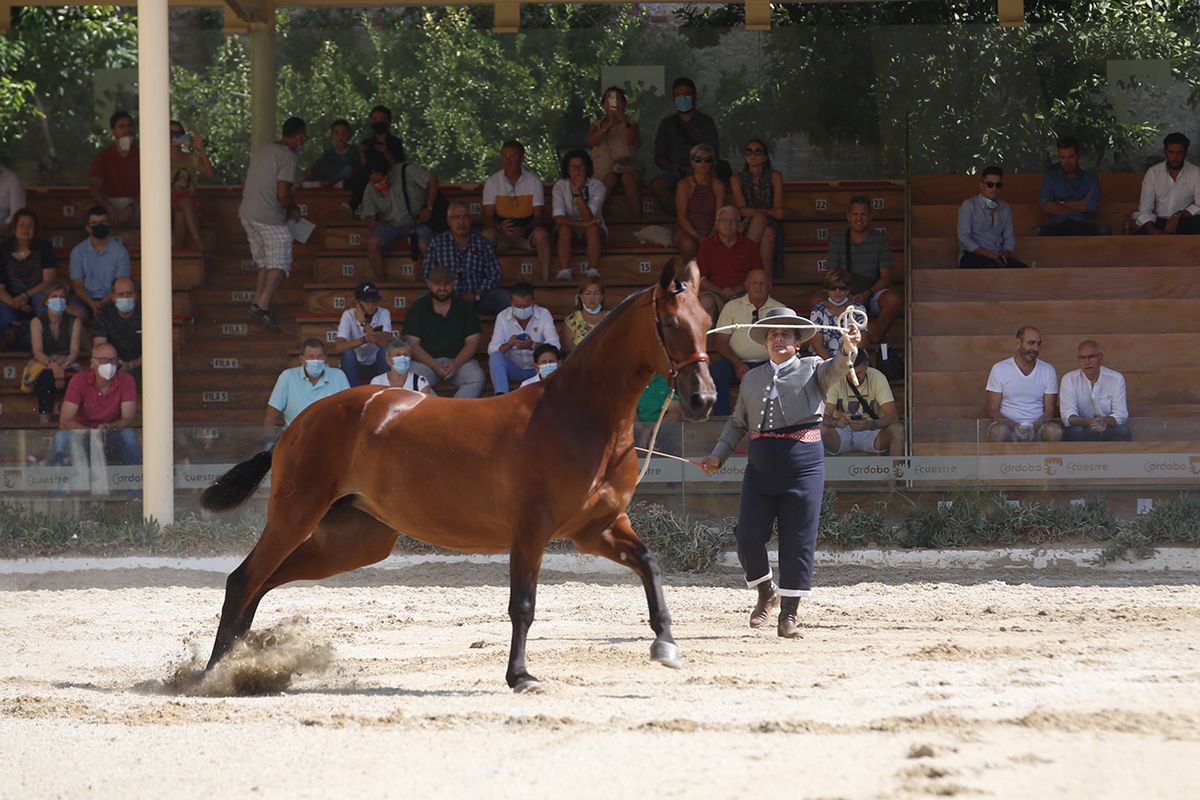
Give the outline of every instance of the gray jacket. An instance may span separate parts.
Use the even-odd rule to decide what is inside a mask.
[[[748,431],[771,430],[819,422],[822,417],[825,396],[830,386],[847,375],[851,366],[850,358],[839,351],[833,358],[823,360],[818,357],[797,358],[775,373],[769,361],[747,372],[743,378],[737,402],[712,453],[723,464]],[[773,383],[778,388],[778,400],[767,400]]]

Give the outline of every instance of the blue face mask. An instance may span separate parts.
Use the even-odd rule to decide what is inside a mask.
[[[305,359],[305,370],[308,375],[312,377],[319,377],[324,373],[326,366],[325,361],[321,359]]]
[[[983,202],[985,208],[992,210],[997,209],[998,205],[997,201],[984,197]]]
[[[392,369],[398,373],[404,373],[408,372],[411,366],[411,356],[394,356],[392,359]]]
[[[522,321],[530,319],[532,317],[534,310],[533,306],[523,308],[513,307],[512,309],[514,318]]]
[[[47,300],[47,305],[50,311],[55,314],[62,314],[65,310],[67,306],[67,302],[65,298],[55,297]]]
[[[545,379],[555,372],[559,366],[557,362],[548,362],[550,363],[539,364],[537,367],[537,371],[541,379]]]
[[[135,298],[117,298],[114,302],[115,307],[120,313],[127,314],[133,310],[135,306]]]
[[[676,110],[682,113],[686,113],[692,110],[694,106],[694,98],[689,95],[681,95],[674,98],[674,103]]]

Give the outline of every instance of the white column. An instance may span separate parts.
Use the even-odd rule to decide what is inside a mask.
[[[254,22],[249,33],[251,69],[251,142],[252,152],[278,139],[276,120],[277,97],[276,93],[275,32],[273,20],[265,23]]]
[[[169,45],[168,0],[138,0],[138,112],[141,182],[141,297],[143,356],[143,465],[144,513],[165,525],[174,521],[173,430],[172,276],[169,129]]]

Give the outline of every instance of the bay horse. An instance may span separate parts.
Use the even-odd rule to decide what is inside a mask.
[[[377,562],[389,556],[400,533],[439,547],[469,553],[510,553],[511,644],[506,677],[508,686],[519,693],[539,686],[525,664],[526,637],[534,618],[536,591],[545,546],[553,539],[570,539],[577,550],[628,565],[645,585],[652,631],[651,660],[680,667],[680,652],[673,639],[658,562],[633,529],[626,510],[636,488],[637,466],[632,431],[637,401],[656,371],[669,377],[688,419],[705,419],[716,401],[705,345],[710,319],[699,301],[700,278],[695,261],[680,269],[672,258],[653,285],[630,295],[607,315],[553,375],[526,388],[486,399],[441,398],[392,387],[360,386],[315,402],[292,421],[274,446],[233,467],[201,495],[204,508],[224,511],[245,502],[268,472],[273,472],[265,531],[244,561],[229,575],[209,670],[249,628],[265,593],[290,581],[320,579]]]

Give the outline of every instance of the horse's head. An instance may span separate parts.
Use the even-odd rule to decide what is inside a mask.
[[[654,291],[656,326],[671,372],[675,374],[675,390],[679,397],[684,416],[693,420],[705,420],[716,400],[716,389],[709,372],[706,348],[707,332],[711,324],[711,319],[699,300],[700,271],[693,260],[680,270],[678,259],[671,258],[664,267]]]

